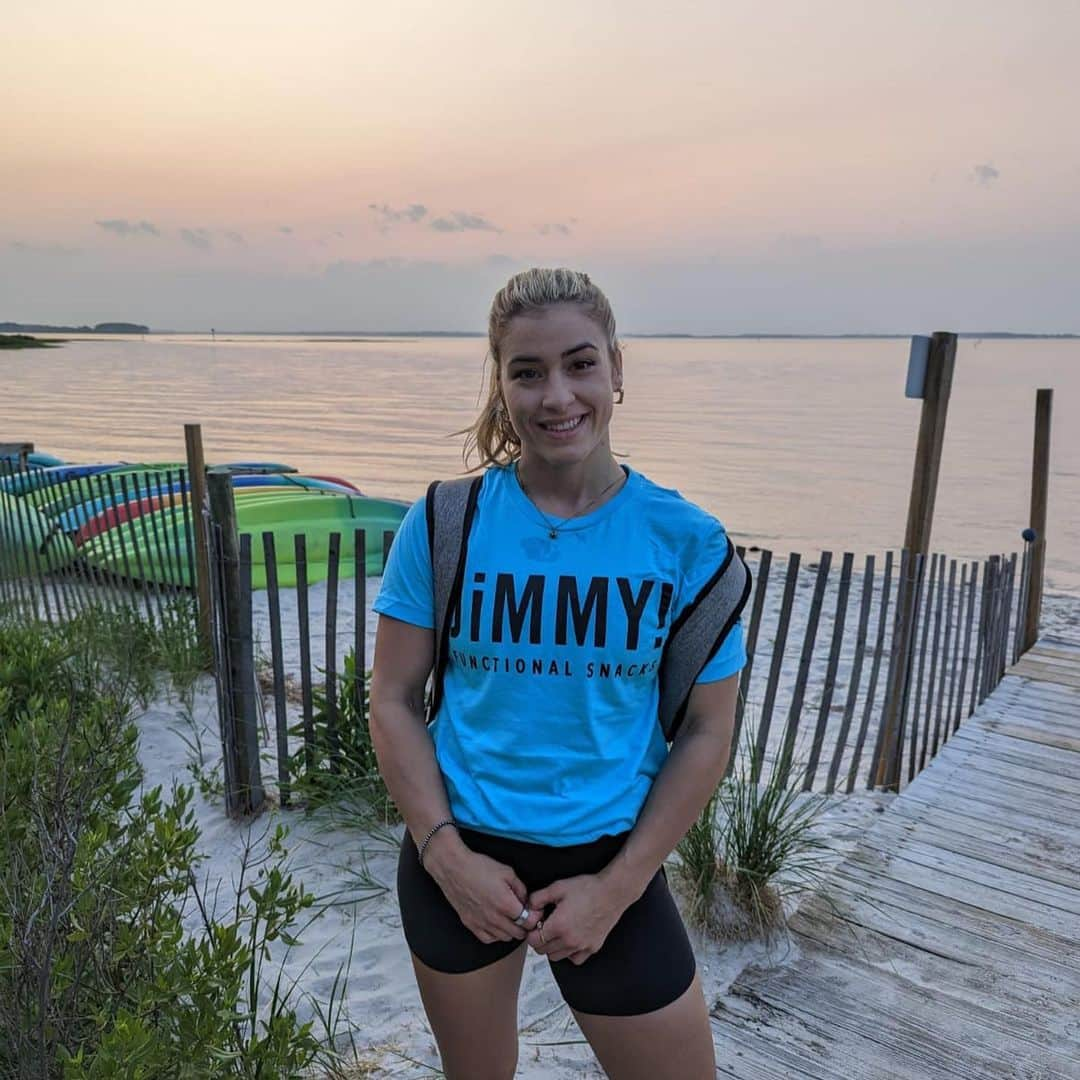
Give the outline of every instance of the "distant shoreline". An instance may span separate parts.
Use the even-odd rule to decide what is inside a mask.
[[[91,336],[190,336],[222,341],[242,337],[296,338],[317,341],[330,339],[345,342],[376,343],[382,341],[418,338],[474,339],[487,337],[481,332],[434,330],[363,330],[341,331],[305,330],[289,331],[253,330],[193,330],[153,329],[138,324],[110,323],[79,327],[0,322],[0,334],[25,333],[60,333]],[[622,337],[638,339],[725,340],[904,340],[911,338],[911,333],[797,333],[759,332],[729,333],[628,332]],[[960,339],[1003,340],[1080,340],[1080,333],[1063,332],[1058,333],[997,331],[960,331],[957,335]]]

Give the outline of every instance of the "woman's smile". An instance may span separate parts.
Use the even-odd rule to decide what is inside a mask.
[[[575,417],[566,419],[537,421],[538,426],[547,434],[554,439],[563,440],[573,436],[576,431],[580,428],[586,419],[588,414],[581,414]]]

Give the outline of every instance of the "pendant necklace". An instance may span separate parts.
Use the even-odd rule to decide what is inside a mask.
[[[571,521],[582,516],[587,512],[609,491],[622,480],[626,479],[626,474],[620,466],[620,475],[613,480],[582,508],[574,514],[560,521],[554,521],[537,505],[530,495],[518,470],[517,474],[518,482],[530,505],[542,518],[551,540],[556,540],[561,530]]]

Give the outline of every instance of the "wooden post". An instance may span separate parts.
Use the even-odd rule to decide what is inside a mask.
[[[210,469],[206,475],[211,527],[218,531],[223,590],[224,638],[227,646],[222,659],[229,669],[228,684],[230,688],[229,721],[234,726],[232,743],[235,748],[234,775],[236,779],[237,810],[241,813],[256,813],[264,805],[264,792],[261,779],[252,638],[248,613],[244,611],[240,566],[240,551],[232,489],[232,478],[228,468]],[[231,740],[225,738],[223,742],[226,748]]]
[[[211,601],[210,592],[209,563],[205,530],[202,516],[207,497],[206,472],[200,424],[186,424],[184,428],[189,482],[190,487],[191,529],[194,534],[195,552],[196,585],[198,608],[198,632],[203,654],[208,657],[212,655]]]
[[[1048,388],[1037,389],[1030,518],[1029,525],[1036,535],[1032,544],[1024,619],[1024,629],[1021,652],[1025,652],[1035,644],[1038,637],[1043,590],[1046,544],[1046,530],[1053,390]]]
[[[955,363],[956,333],[935,332],[930,342],[922,394],[923,403],[916,452],[904,547],[913,555],[928,555],[947,414]],[[900,614],[899,625],[902,637],[899,650],[901,669],[897,683],[898,692],[890,696],[883,722],[883,746],[893,746],[900,720],[900,708],[908,696],[906,691],[911,677],[912,652],[909,638],[914,632],[914,607],[918,590],[910,589],[901,593],[901,603],[907,607]],[[876,784],[899,790],[899,756],[885,753],[880,758]],[[895,764],[895,772],[887,767],[890,762]]]
[[[0,442],[0,459],[13,458],[19,471],[27,469],[29,462],[29,455],[34,449],[34,443],[20,442],[10,443]]]

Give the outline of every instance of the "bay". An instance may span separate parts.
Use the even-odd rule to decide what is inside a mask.
[[[433,478],[453,476],[462,470],[460,429],[472,421],[481,400],[486,340],[482,338],[343,339],[339,337],[150,335],[142,338],[72,340],[61,348],[3,354],[0,441],[25,440],[69,460],[181,460],[184,422],[201,422],[208,461],[264,459],[289,462],[303,471],[347,477],[371,494],[414,500]],[[903,538],[921,402],[904,398],[908,341],[871,339],[629,339],[625,342],[626,402],[615,410],[613,445],[628,464],[715,512],[738,542],[813,556],[822,550],[870,553],[898,547]],[[1072,340],[961,339],[958,349],[934,522],[933,549],[966,559],[1023,550],[1020,532],[1028,522],[1035,395],[1038,386],[1055,388],[1048,536],[1047,590],[1080,597],[1080,342]]]

